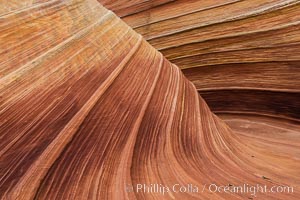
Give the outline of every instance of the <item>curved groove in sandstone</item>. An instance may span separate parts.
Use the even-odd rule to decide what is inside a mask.
[[[218,90],[219,94],[228,92],[228,90],[237,89],[243,93],[252,90],[267,91],[269,96],[262,106],[270,110],[252,110],[258,114],[274,113],[274,108],[270,104],[269,100],[274,99],[281,101],[278,105],[282,111],[286,107],[293,112],[294,120],[299,120],[298,109],[288,105],[298,102],[287,102],[285,98],[278,100],[277,93],[285,92],[292,100],[298,98],[300,85],[299,61],[300,49],[300,2],[295,0],[277,0],[273,1],[265,0],[220,0],[215,1],[205,0],[178,0],[152,8],[121,18],[147,39],[149,43],[162,52],[167,59],[181,68],[188,79],[194,83],[200,94],[205,93],[204,98],[212,109],[221,112],[220,103],[225,112],[232,111],[236,112],[238,108],[233,106],[227,106],[227,101],[222,97],[213,92],[208,93],[209,90]],[[236,95],[227,95],[227,99],[239,105],[240,112],[248,108],[248,104],[255,104],[256,100],[261,98],[258,92],[252,91],[252,97],[242,106],[243,98]],[[284,113],[278,113],[278,116],[288,116]],[[217,108],[215,103],[210,102],[219,102]],[[129,1],[123,0],[124,5]],[[139,4],[144,2],[139,0]],[[251,108],[261,108],[259,106]]]
[[[129,185],[158,183],[168,186],[193,184],[201,189],[205,185],[212,183],[223,185],[261,184],[269,187],[285,185],[294,187],[294,193],[259,193],[259,199],[298,199],[300,193],[297,187],[300,183],[299,124],[288,121],[276,121],[265,118],[260,119],[237,115],[225,115],[221,117],[232,127],[233,131],[221,120],[212,113],[192,83],[188,81],[178,67],[171,63],[114,14],[103,7],[95,0],[80,0],[48,1],[12,1],[1,6],[0,37],[0,98],[0,199],[80,199],[238,199],[253,198],[249,193],[212,193],[207,191],[195,193],[181,193],[171,192],[164,195],[158,193],[128,192],[125,187]],[[168,4],[164,1],[155,1],[154,9],[160,9]],[[280,87],[271,81],[267,87],[273,87],[276,93]],[[283,113],[293,117],[294,112],[288,107]],[[222,84],[207,81],[207,88]],[[280,77],[289,86],[288,75]],[[258,87],[259,83],[246,82],[251,87]],[[259,130],[254,138],[252,129]],[[233,79],[237,82],[243,81],[237,77]],[[267,67],[262,64],[261,68],[266,71]],[[224,99],[230,96],[224,92]],[[254,106],[253,110],[263,110]],[[205,1],[208,8],[210,1]],[[297,109],[299,104],[292,105]],[[219,109],[225,110],[222,104]]]

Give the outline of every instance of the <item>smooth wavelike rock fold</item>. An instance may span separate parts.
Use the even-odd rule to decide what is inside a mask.
[[[157,49],[170,61],[180,67],[185,75],[196,87],[198,91],[215,113],[254,114],[290,119],[299,121],[300,117],[299,107],[300,91],[300,0],[178,0],[168,1],[122,0],[118,1],[110,0],[97,0],[121,17],[129,25]],[[127,4],[131,9],[123,9]],[[149,2],[154,3],[149,6]]]
[[[300,144],[299,125],[281,121],[265,121],[259,126],[241,118],[231,121],[231,126],[237,126],[234,133],[225,123],[212,113],[191,82],[186,79],[180,69],[170,62],[139,35],[112,12],[108,10],[95,0],[70,0],[0,1],[0,193],[0,198],[4,200],[51,199],[69,200],[108,199],[248,199],[256,198],[250,192],[238,193],[210,192],[208,186],[213,183],[225,186],[261,185],[270,188],[274,186],[290,186],[294,188],[293,193],[257,193],[258,199],[298,199],[300,195],[299,189],[300,179]],[[168,193],[138,191],[135,187],[139,184],[158,184],[172,188],[175,184],[187,187],[192,185],[197,191],[180,192],[178,187]],[[119,12],[145,10],[154,5],[161,5],[171,1],[153,1],[153,4],[123,7],[119,8]],[[266,131],[255,135],[246,126]]]

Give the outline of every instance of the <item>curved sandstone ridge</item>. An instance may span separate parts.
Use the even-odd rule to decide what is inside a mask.
[[[269,192],[257,192],[258,199],[298,199],[300,179],[300,147],[299,124],[264,119],[255,124],[250,116],[238,117],[221,116],[230,126],[234,127],[234,132],[222,121],[212,113],[204,101],[199,95],[194,85],[185,78],[178,67],[168,61],[156,50],[111,12],[102,7],[96,0],[45,0],[43,1],[17,1],[1,2],[0,25],[0,139],[0,197],[7,200],[44,199],[80,200],[89,199],[254,199],[253,190],[246,192],[216,192],[214,187],[208,187],[213,183],[220,186],[265,186],[269,189],[273,187],[293,187],[293,191]],[[161,189],[167,187],[171,190],[163,194]],[[138,190],[139,184],[145,184],[142,190]],[[167,1],[156,1],[159,4]]]
[[[233,112],[238,113],[252,113],[275,116],[285,118],[300,119],[299,107],[300,91],[300,0],[190,0],[158,1],[149,1],[139,0],[133,1],[125,0],[117,1],[122,7],[110,0],[98,0],[104,2],[106,6],[116,12],[128,24],[144,37],[149,43],[162,52],[167,59],[181,68],[186,77],[192,82],[214,112],[219,113]],[[120,10],[128,4],[137,11],[135,13],[130,9]],[[151,7],[147,6],[149,2],[153,2]],[[136,9],[138,5],[145,9]],[[285,96],[289,98],[280,98]]]

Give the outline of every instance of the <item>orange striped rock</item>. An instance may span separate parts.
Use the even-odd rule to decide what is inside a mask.
[[[127,13],[120,12],[121,7],[116,5],[112,6],[112,0],[106,0],[105,5],[114,11],[137,32],[143,35],[146,40],[157,49],[170,61],[180,67],[187,78],[193,82],[199,92],[207,102],[211,109],[216,113],[258,114],[286,118],[299,121],[300,117],[299,107],[300,89],[300,56],[300,2],[296,0],[242,0],[180,0],[165,2],[159,5],[154,4],[151,8],[140,10],[136,9],[136,13],[127,8]],[[122,0],[122,6],[129,5],[133,8],[138,5],[148,5],[150,1],[134,1]]]
[[[256,119],[221,116],[230,126],[234,127],[234,132],[219,118],[212,113],[191,82],[187,80],[178,67],[170,62],[138,34],[112,12],[107,10],[95,0],[80,0],[28,1],[19,1],[1,2],[0,31],[0,170],[0,198],[9,200],[46,199],[78,200],[95,199],[248,199],[257,197],[263,199],[298,199],[300,193],[297,187],[300,183],[299,142],[299,126],[288,121],[276,121],[263,119],[263,124],[253,123]],[[256,186],[256,184],[269,188],[293,187],[293,192],[225,192],[221,192],[225,187]],[[216,192],[214,184],[222,187]]]

